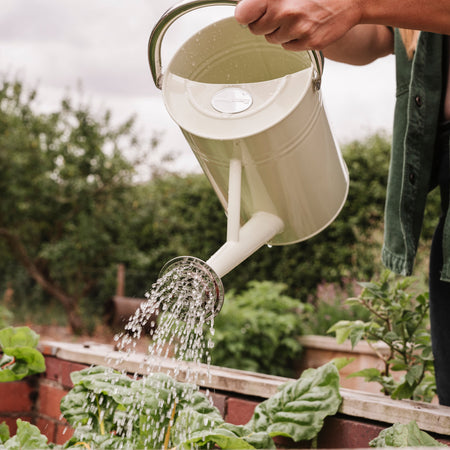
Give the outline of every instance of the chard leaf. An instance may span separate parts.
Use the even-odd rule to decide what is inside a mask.
[[[39,340],[39,335],[32,330],[28,327],[24,326],[25,327],[7,327],[0,330],[0,346],[3,350],[9,347],[29,347],[36,348],[38,344]]]
[[[407,424],[402,424],[398,423],[380,432],[379,436],[369,442],[369,447],[432,447],[436,446],[441,447],[445,447],[447,446],[437,441],[428,434],[420,429],[415,421],[412,421]]]
[[[5,449],[17,450],[26,449],[51,449],[47,442],[48,440],[46,436],[42,435],[37,427],[33,425],[28,422],[17,419],[17,432],[15,436],[9,439],[3,444]]]
[[[87,427],[80,427],[76,429],[74,434],[70,440],[65,443],[64,448],[71,448],[82,449],[87,447],[82,445],[85,444],[90,446],[86,448],[103,449],[135,449],[134,445],[126,437],[120,436],[116,436],[110,433],[102,434],[90,431]]]
[[[255,432],[267,432],[271,437],[279,435],[289,437],[295,441],[308,440],[314,438],[322,428],[325,417],[329,415],[334,415],[338,410],[342,400],[339,390],[339,374],[336,366],[331,362],[317,369],[306,369],[298,380],[289,382],[282,386],[280,391],[270,398],[257,406],[253,416],[247,426]]]
[[[203,447],[209,444],[214,444],[222,449],[271,449],[275,448],[275,444],[269,434],[265,432],[254,433],[251,429],[245,426],[239,426],[226,423],[221,419],[216,421],[211,420],[211,416],[197,413],[190,411],[184,411],[180,416],[173,430],[173,440],[179,448],[187,449]],[[188,438],[185,440],[179,438],[184,434],[179,430],[180,421],[182,430],[190,429]],[[188,428],[185,426],[188,421]],[[193,433],[191,426],[195,430]]]
[[[82,427],[85,440],[94,439],[92,443],[98,446],[101,439],[102,449],[107,442],[111,442],[111,447],[115,449],[111,432],[132,447],[139,448],[163,448],[164,439],[172,418],[177,419],[178,414],[186,408],[205,414],[214,419],[218,417],[222,420],[219,412],[205,395],[201,393],[195,385],[178,382],[166,374],[152,374],[139,380],[134,380],[121,373],[105,367],[99,366],[71,374],[74,387],[61,401],[61,411],[67,421],[75,428]],[[109,436],[106,442],[98,436]]]
[[[3,443],[10,438],[10,431],[8,426],[5,422],[1,422],[3,423],[0,423],[0,443]]]
[[[45,360],[42,354],[36,349],[39,339],[39,335],[27,327],[8,327],[0,330],[0,346],[4,355],[0,361],[0,382],[16,381],[33,374],[40,373],[45,371]]]

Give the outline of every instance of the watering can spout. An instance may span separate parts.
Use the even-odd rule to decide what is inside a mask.
[[[214,254],[205,262],[215,271],[215,273],[221,278],[237,266],[283,230],[284,226],[283,221],[276,215],[266,212],[261,211],[254,214],[250,220],[239,230],[239,238],[237,241],[229,240]]]
[[[229,240],[205,262],[200,259],[190,256],[184,256],[175,258],[166,263],[160,273],[160,277],[183,277],[185,284],[194,284],[202,286],[204,307],[209,309],[215,317],[221,310],[224,300],[224,290],[221,278],[228,273],[276,235],[282,231],[284,226],[283,221],[273,214],[261,211],[255,214],[239,231],[239,240]]]

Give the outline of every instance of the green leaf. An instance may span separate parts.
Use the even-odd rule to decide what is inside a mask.
[[[333,333],[333,331],[336,335],[336,340],[338,344],[341,344],[345,342],[348,338],[352,330],[352,326],[353,322],[349,321],[345,320],[347,321],[340,321],[338,322],[328,329],[327,333]]]
[[[28,422],[17,419],[17,431],[16,435],[8,440],[4,444],[4,448],[13,450],[32,449],[49,449],[52,447],[47,444],[48,440],[46,436],[42,435],[37,427],[33,425]]]
[[[0,330],[0,346],[4,354],[0,361],[0,382],[16,381],[33,374],[40,373],[45,371],[45,360],[42,354],[36,349],[39,339],[39,335],[27,327],[9,327]]]
[[[3,443],[10,438],[10,431],[8,426],[5,422],[1,422],[3,423],[0,423],[0,443]]]
[[[296,442],[314,438],[323,426],[323,421],[326,416],[335,414],[338,410],[342,400],[339,391],[339,374],[336,366],[331,362],[317,369],[306,369],[298,380],[289,382],[282,386],[281,390],[272,397],[258,405],[251,420],[247,425],[255,432],[268,432],[270,436],[284,436],[292,438]]]
[[[405,375],[405,379],[411,386],[415,386],[419,380],[422,375],[423,371],[423,367],[420,363],[416,365],[410,367]]]
[[[238,426],[225,423],[210,431],[206,430],[192,433],[189,439],[179,445],[180,448],[190,449],[193,445],[202,447],[210,443],[212,443],[222,449],[228,449],[232,450],[243,449],[265,448],[270,449],[275,448],[275,445],[269,434],[262,432],[258,433],[254,433],[248,428],[244,426]]]
[[[366,368],[368,369],[363,369],[359,371],[352,373],[347,376],[347,378],[358,377],[364,377],[366,381],[378,381],[382,376],[380,370],[379,370],[375,368]]]
[[[357,358],[353,357],[348,358],[346,357],[338,357],[340,358],[335,358],[331,360],[331,364],[332,363],[337,367],[338,371],[342,370],[345,367],[353,362]]]
[[[382,431],[381,432],[378,437],[369,442],[369,447],[432,447],[436,446],[441,447],[445,447],[447,446],[437,441],[424,431],[420,430],[415,421],[412,421],[406,425],[398,423]]]
[[[5,352],[5,348],[24,347],[29,347],[36,348],[38,344],[39,340],[39,335],[32,330],[28,327],[8,327],[0,330],[0,346]]]
[[[398,384],[391,394],[391,397],[398,400],[411,398],[413,394],[416,387],[416,385],[411,385],[409,382],[405,381],[402,383]]]

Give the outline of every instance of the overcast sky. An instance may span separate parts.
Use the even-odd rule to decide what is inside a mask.
[[[147,44],[150,33],[155,23],[165,10],[174,4],[176,0],[1,0],[0,19],[0,71],[8,76],[17,76],[30,86],[37,86],[41,107],[49,109],[56,107],[61,96],[68,92],[75,92],[81,84],[84,97],[97,109],[111,109],[116,119],[126,119],[132,114],[137,114],[139,128],[145,136],[160,131],[164,132],[161,150],[177,151],[181,165],[198,171],[198,166],[176,125],[172,122],[163,105],[161,92],[154,87],[147,62]],[[392,56],[365,67],[353,67],[326,61],[322,89],[328,117],[337,140],[341,143],[364,136],[378,130],[385,130],[390,134],[394,104],[394,62]],[[163,43],[165,62],[190,34],[197,30],[213,16],[233,12],[231,7],[212,7],[188,14],[174,25]]]

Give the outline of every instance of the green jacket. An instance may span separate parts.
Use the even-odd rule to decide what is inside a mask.
[[[413,60],[409,60],[397,29],[395,35],[396,75],[397,80],[393,140],[385,212],[385,231],[382,261],[390,270],[403,275],[411,275],[423,221],[426,198],[429,190],[434,147],[439,120],[439,114],[442,91],[442,67],[443,35],[421,32]],[[444,233],[444,265],[441,277],[444,281],[450,281],[450,221],[447,217]]]

